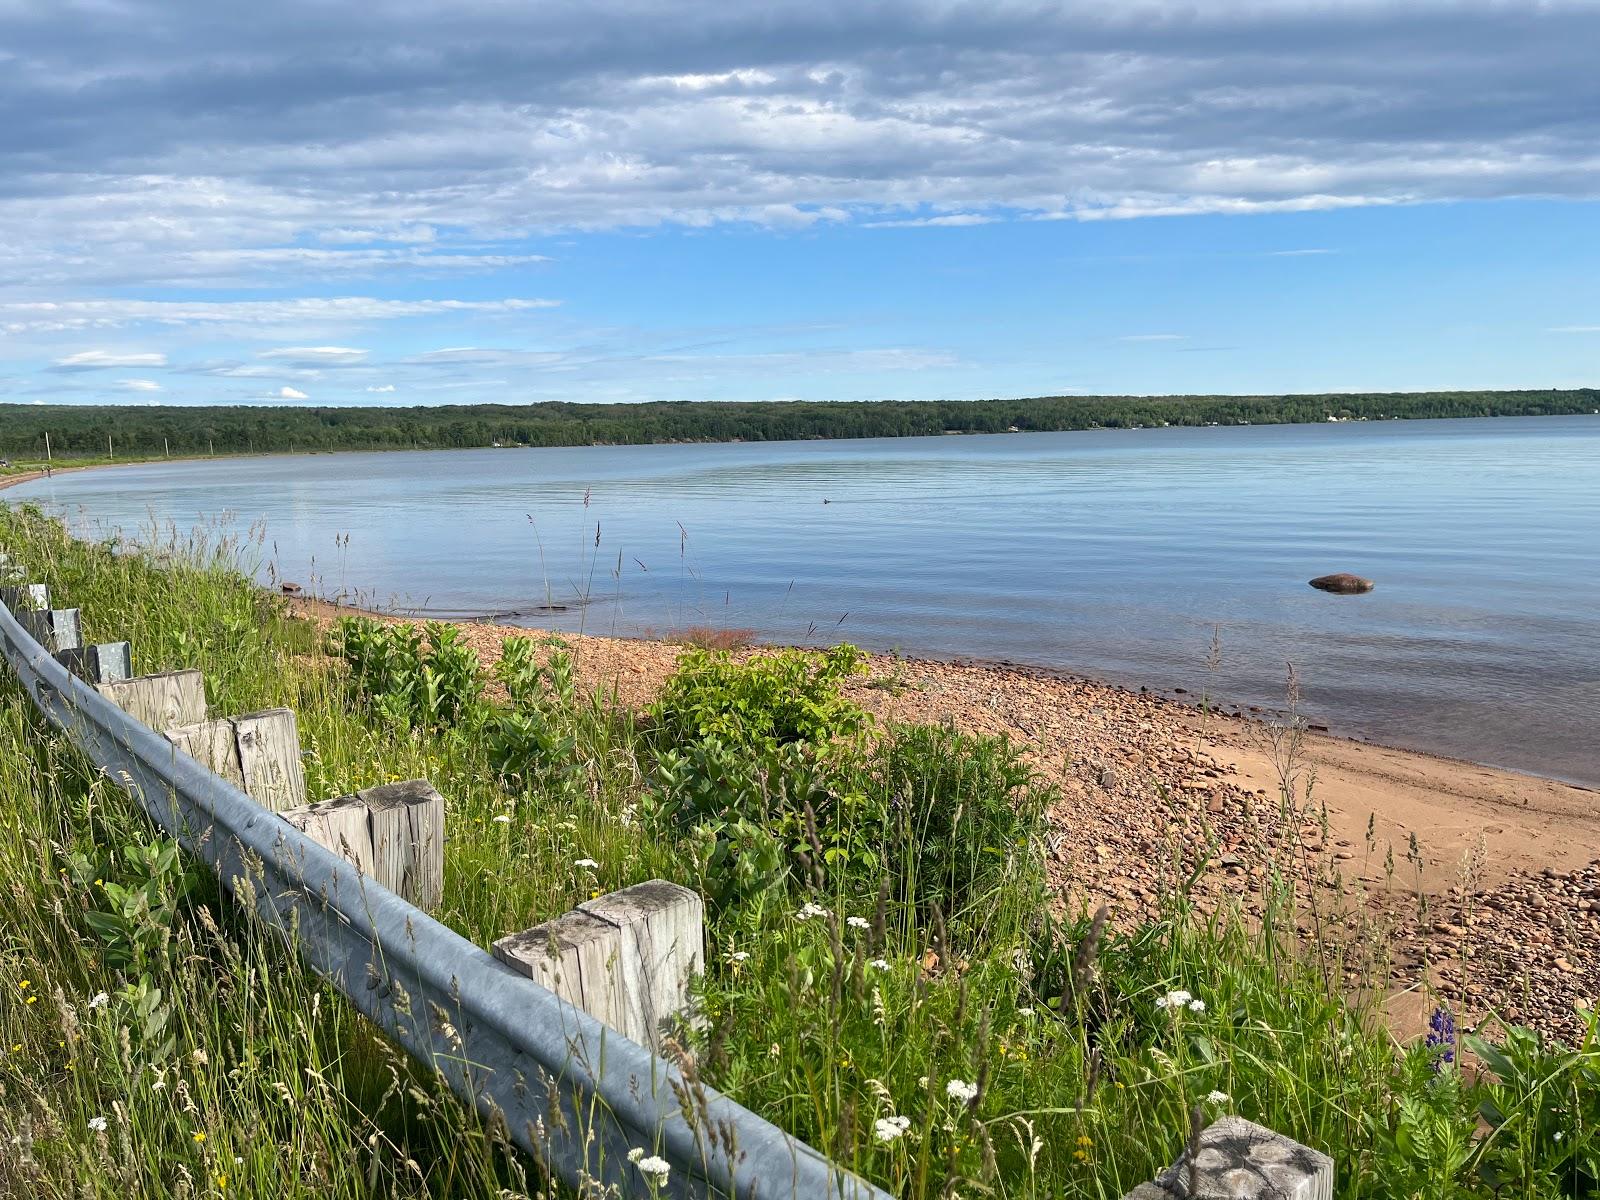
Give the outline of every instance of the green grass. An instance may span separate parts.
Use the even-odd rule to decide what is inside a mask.
[[[1294,938],[1294,889],[1285,863],[1269,873],[1267,922],[1196,916],[1176,885],[1166,918],[1133,932],[1095,937],[1077,914],[1052,914],[1043,887],[1037,814],[1049,795],[1007,773],[1007,749],[934,730],[850,730],[855,718],[820,684],[802,714],[738,716],[794,694],[702,654],[694,660],[710,691],[680,680],[674,710],[635,715],[565,685],[543,646],[494,702],[465,678],[460,708],[432,708],[402,670],[453,671],[448,655],[401,662],[373,695],[317,631],[241,574],[257,547],[212,533],[141,548],[85,545],[30,510],[0,510],[0,544],[81,613],[89,640],[131,639],[139,672],[200,666],[215,712],[287,705],[297,710],[313,799],[414,776],[429,778],[448,800],[446,887],[439,919],[480,944],[555,916],[595,894],[663,876],[710,895],[703,1029],[685,1040],[705,1079],[764,1116],[900,1196],[1119,1197],[1179,1154],[1193,1113],[1236,1112],[1335,1155],[1340,1196],[1578,1196],[1596,1176],[1600,1047],[1509,1046],[1523,1057],[1474,1083],[1425,1048],[1396,1046],[1375,1008],[1382,980],[1347,998],[1339,947]],[[530,1168],[405,1059],[182,865],[125,849],[158,841],[139,812],[38,719],[14,683],[0,680],[0,1195],[483,1196],[540,1194]],[[146,896],[125,931],[106,933],[111,897]],[[903,1117],[905,1133],[883,1142],[875,1123]],[[1157,1003],[1178,988],[1205,1009]],[[738,752],[697,732],[709,721]],[[1491,1130],[1478,1113],[1491,1100],[1500,1118]]]

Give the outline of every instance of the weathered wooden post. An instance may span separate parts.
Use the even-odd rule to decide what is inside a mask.
[[[1154,1182],[1140,1185],[1125,1200],[1174,1200],[1174,1196],[1195,1200],[1333,1200],[1334,1165],[1331,1158],[1264,1127],[1236,1116],[1225,1116],[1201,1131],[1191,1157],[1188,1152]]]
[[[218,775],[233,783],[271,811],[279,811],[296,807],[305,803],[305,785],[297,727],[293,710],[277,708],[235,717],[201,721],[164,729],[167,739]]]
[[[444,799],[426,780],[414,780],[379,786],[324,802],[280,812],[281,817],[324,847],[342,855],[361,872],[422,909],[436,909],[443,896]]]
[[[372,842],[373,877],[386,887],[427,911],[439,906],[443,891],[444,799],[426,780],[414,780],[368,788],[356,794],[367,805]]]
[[[674,1022],[692,1020],[688,989],[694,976],[703,970],[703,902],[697,892],[663,880],[652,880],[587,902],[557,919],[496,941],[492,949],[497,958],[631,1040],[659,1051]]]
[[[205,720],[207,712],[203,676],[199,670],[190,669],[95,683],[96,691],[151,729],[160,730],[196,724]]]

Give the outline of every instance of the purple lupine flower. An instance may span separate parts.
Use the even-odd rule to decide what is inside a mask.
[[[1429,1021],[1429,1031],[1425,1040],[1425,1045],[1434,1051],[1435,1058],[1434,1067],[1437,1072],[1445,1066],[1454,1062],[1457,1030],[1455,1019],[1448,1009],[1436,1008]]]

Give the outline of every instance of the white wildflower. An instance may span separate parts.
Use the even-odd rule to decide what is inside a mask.
[[[977,1097],[978,1089],[976,1084],[957,1079],[952,1079],[947,1082],[945,1089],[947,1096],[963,1104],[969,1104]]]
[[[729,954],[729,961],[736,963],[742,963],[746,961],[750,958],[749,952],[741,951],[735,951]]]
[[[511,823],[512,818],[506,814],[497,814],[492,819],[494,823],[507,824]]]
[[[1215,1105],[1225,1104],[1230,1101],[1231,1097],[1226,1093],[1219,1090],[1213,1090],[1207,1094],[1205,1098],[1208,1103]]]
[[[826,908],[808,901],[796,914],[796,920],[801,921],[817,918],[826,918],[832,915],[830,910]]]
[[[592,869],[597,869],[600,865],[597,861],[587,858],[582,858],[575,861],[574,865],[580,868]]]
[[[1206,1011],[1206,1002],[1197,998],[1189,1001],[1188,1006],[1190,1010],[1196,1013],[1202,1013]]]
[[[896,1115],[876,1120],[874,1124],[874,1134],[877,1141],[881,1143],[890,1143],[902,1137],[910,1127],[910,1119],[904,1116]]]
[[[104,1132],[107,1128],[107,1119],[103,1116],[97,1116],[88,1119],[87,1126],[91,1131],[98,1132]]]
[[[1193,998],[1191,993],[1182,989],[1171,991],[1164,996],[1156,999],[1156,1006],[1161,1009],[1182,1007],[1188,1005]]]
[[[890,969],[890,963],[886,960],[882,958],[877,958],[870,961],[869,965],[875,969],[882,971],[886,971]]]
[[[851,916],[846,919],[846,923],[850,928],[863,930],[871,928],[871,922],[864,918],[857,916]]]
[[[110,996],[105,992],[100,992],[88,1001],[88,1008],[92,1010],[103,1007],[109,1003]]]
[[[629,1150],[627,1158],[630,1163],[636,1164],[644,1157],[645,1153],[644,1148],[636,1147]]]
[[[1035,1016],[1035,1009],[1032,1007],[1023,1007],[1016,1010],[1018,1016],[1028,1018]]]
[[[639,1160],[636,1165],[640,1172],[649,1178],[658,1187],[664,1184],[670,1172],[670,1164],[663,1158],[656,1156],[650,1156]]]

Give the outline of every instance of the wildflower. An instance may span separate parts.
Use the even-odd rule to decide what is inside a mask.
[[[511,823],[511,816],[504,814],[498,814],[492,818],[494,823],[508,824]]]
[[[1219,1090],[1212,1090],[1205,1098],[1208,1103],[1215,1105],[1225,1104],[1230,1101],[1231,1097],[1226,1093]]]
[[[1196,1013],[1202,1013],[1206,1011],[1206,1002],[1197,998],[1191,1000],[1188,1004],[1189,1009]]]
[[[670,1163],[658,1156],[650,1156],[639,1160],[636,1164],[639,1171],[647,1177],[656,1188],[664,1185],[670,1172]]]
[[[856,929],[869,929],[872,925],[867,919],[857,916],[851,916],[846,919],[846,924],[850,927]]]
[[[225,1173],[219,1173],[216,1177],[216,1185],[219,1190],[225,1190],[228,1185],[229,1176]]]
[[[832,915],[830,910],[826,908],[808,901],[798,912],[796,916],[796,920],[803,921],[815,918],[826,918]]]
[[[107,1128],[107,1119],[103,1116],[98,1115],[88,1119],[87,1126],[91,1131],[98,1132],[104,1132]]]
[[[197,1131],[192,1134],[192,1138],[195,1143],[198,1144],[204,1143],[206,1139],[206,1134],[203,1132]]]
[[[1429,1021],[1429,1030],[1424,1044],[1435,1053],[1434,1071],[1441,1071],[1445,1065],[1453,1063],[1455,1058],[1456,1024],[1453,1015],[1446,1009],[1441,1007],[1435,1010]]]
[[[23,979],[19,985],[19,990],[27,990],[31,985],[31,980]]]
[[[1089,1156],[1086,1150],[1079,1148],[1073,1151],[1072,1157],[1077,1161],[1081,1163],[1087,1162]]]
[[[882,958],[877,958],[870,961],[869,965],[875,969],[882,971],[886,971],[890,969],[890,963],[886,960]]]
[[[734,963],[742,963],[746,961],[750,958],[749,952],[741,951],[735,951],[730,953],[729,960]]]
[[[597,861],[587,858],[582,858],[575,861],[574,865],[580,868],[591,869],[597,869],[600,865]]]
[[[636,1164],[644,1157],[645,1153],[644,1148],[636,1147],[629,1150],[627,1156],[628,1162]]]
[[[910,1126],[910,1119],[904,1116],[895,1115],[890,1117],[877,1119],[874,1124],[874,1135],[877,1141],[885,1144],[893,1142],[903,1136]]]
[[[947,1082],[945,1089],[947,1096],[964,1104],[969,1104],[977,1097],[978,1089],[976,1084],[956,1079],[952,1079]]]
[[[109,1003],[109,995],[105,992],[98,993],[88,1001],[88,1008],[92,1010],[103,1007]]]
[[[1161,1009],[1184,1007],[1190,1003],[1193,998],[1190,992],[1181,989],[1171,991],[1156,1000],[1156,1006]]]

